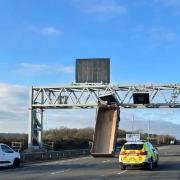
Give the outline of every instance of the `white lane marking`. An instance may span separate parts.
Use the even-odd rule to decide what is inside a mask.
[[[126,170],[123,171],[116,174],[120,175],[124,173],[128,171]]]
[[[101,175],[101,177],[107,176],[110,175],[118,173],[116,172],[118,171],[114,172],[113,172]]]
[[[63,170],[50,173],[52,175],[54,175],[67,172],[71,170],[72,169],[65,169],[67,170]]]
[[[92,159],[94,157],[90,156],[88,157],[84,157],[80,159]]]
[[[41,163],[29,165],[26,165],[22,168],[27,167],[36,167],[46,165],[51,165],[56,164],[54,165],[68,162],[78,161],[81,160],[90,159],[93,157],[82,157],[84,158],[80,158],[65,160],[61,160],[52,162],[48,162],[42,163],[44,162]]]
[[[86,157],[82,158],[79,158],[67,160],[62,160],[61,162],[61,160],[56,162],[55,164],[63,163],[70,162],[79,161],[80,160],[91,159],[93,157]]]
[[[101,162],[103,163],[110,162],[110,160],[105,160],[103,161]]]
[[[2,170],[0,170],[0,174],[4,172],[13,171],[19,170],[19,171],[23,169],[33,168],[34,167],[38,167],[46,165],[51,165],[56,164],[54,165],[68,162],[70,162],[82,160],[90,159],[94,158],[92,156],[88,156],[88,157],[77,158],[68,160],[62,160],[50,162],[47,162],[43,163],[43,162],[35,164],[36,163],[32,164],[29,164],[31,165],[26,164],[20,167],[21,168],[14,169],[10,168]]]
[[[123,171],[118,173],[116,172],[118,171],[109,173],[102,175],[101,174],[102,177],[115,174],[120,175],[128,171],[126,170]]]
[[[170,148],[166,146],[164,147],[158,147],[158,149],[163,150],[163,149],[167,149]]]
[[[63,163],[77,161],[82,160],[91,159],[94,157],[88,156],[90,157],[85,157],[73,159],[67,160],[61,160],[52,162],[48,162],[42,163],[44,162],[36,164],[32,164],[28,165],[28,164],[22,166],[22,167],[15,169],[10,168],[2,170],[0,170],[0,173],[11,171],[14,171],[24,169],[30,168],[43,166],[46,165],[51,165],[55,164],[55,165]]]

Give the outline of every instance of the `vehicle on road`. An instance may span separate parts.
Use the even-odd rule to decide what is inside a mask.
[[[171,140],[170,143],[172,145],[174,145],[175,144],[175,140]]]
[[[11,148],[5,144],[1,143],[0,144],[0,167],[5,167],[10,166],[15,167],[13,168],[19,167],[20,163],[20,154],[17,152],[16,152]]]
[[[150,142],[146,142],[139,141],[135,142],[129,142],[125,143],[121,150],[119,157],[119,160],[121,167],[122,170],[125,170],[127,166],[134,167],[134,166],[143,167],[141,168],[152,170],[152,168],[158,165],[159,157],[158,151],[156,147],[155,149],[152,144]]]

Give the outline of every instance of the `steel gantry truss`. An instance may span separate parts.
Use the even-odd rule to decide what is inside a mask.
[[[96,108],[99,97],[104,95],[113,94],[119,102],[119,106],[125,108],[136,108],[140,107],[153,108],[180,108],[180,84],[167,84],[155,85],[151,84],[147,85],[122,85],[118,84],[114,85],[100,84],[81,84],[72,84],[63,86],[51,87],[33,87],[30,89],[29,104],[29,141],[28,139],[29,148],[40,147],[42,146],[43,119],[43,109],[54,109],[77,108]],[[133,92],[148,92],[150,97],[150,104],[146,105],[138,105],[133,103]]]

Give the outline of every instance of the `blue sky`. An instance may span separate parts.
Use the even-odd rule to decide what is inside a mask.
[[[12,89],[16,89],[20,97],[16,99],[21,105],[27,101],[26,92],[29,86],[34,85],[49,85],[65,83],[71,83],[74,79],[74,67],[76,58],[101,57],[111,57],[111,81],[114,83],[168,83],[179,82],[180,51],[180,28],[179,24],[180,12],[180,0],[85,0],[40,0],[36,1],[18,0],[0,0],[0,86],[1,88],[0,93],[1,103],[5,103],[7,97],[14,97]],[[6,115],[0,119],[3,123],[9,109],[10,105],[6,103],[7,108],[1,109]],[[177,114],[174,118],[174,123],[179,123]],[[25,119],[25,114],[20,117],[16,119]]]
[[[74,72],[73,70],[75,58],[92,57],[111,57],[111,80],[114,82],[178,82],[178,70],[180,63],[179,59],[180,55],[179,36],[180,30],[179,26],[180,4],[178,0],[137,0],[133,1],[129,0],[77,0],[61,1],[55,0],[51,1],[45,0],[34,1],[14,0],[0,0],[0,19],[1,25],[0,42],[0,56],[1,68],[1,72],[0,81],[5,82],[31,85],[32,84],[48,84],[74,81]],[[72,68],[72,72],[66,73],[63,71],[44,73],[44,69],[37,73],[35,79],[35,74],[31,73],[32,65],[36,66],[43,65],[50,66],[59,65]],[[29,76],[28,79],[23,76],[15,76],[16,71],[22,70],[22,64],[27,64],[28,72],[24,74]],[[63,74],[63,78],[59,78],[59,74]]]

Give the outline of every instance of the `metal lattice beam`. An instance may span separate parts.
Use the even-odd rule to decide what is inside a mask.
[[[29,106],[29,137],[28,142],[29,148],[37,148],[42,147],[43,120],[43,109],[54,109],[77,108],[96,108],[99,97],[104,95],[113,94],[118,101],[120,106],[126,108],[135,108],[139,107],[154,108],[180,108],[180,84],[172,84],[152,85],[154,84],[146,85],[119,85],[91,84],[72,84],[67,86],[47,87],[33,87],[30,89]],[[148,92],[150,96],[150,104],[146,105],[138,105],[133,103],[133,92]]]
[[[50,87],[33,87],[32,90],[33,94],[32,95],[32,108],[41,108],[45,109],[56,108],[54,109],[61,108],[95,108],[97,105],[98,97],[102,95],[110,94],[114,94],[119,101],[121,107],[127,108],[131,108],[142,107],[142,105],[137,105],[133,104],[132,96],[133,92],[149,92],[150,96],[150,104],[143,107],[149,107],[154,108],[161,107],[180,107],[180,84],[150,85],[114,85],[92,84],[73,84],[68,86]]]

